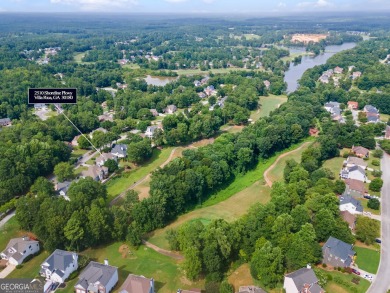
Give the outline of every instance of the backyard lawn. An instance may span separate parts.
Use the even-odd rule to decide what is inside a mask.
[[[93,249],[89,249],[81,253],[89,257],[93,260],[103,263],[104,259],[108,259],[110,265],[118,267],[119,273],[119,281],[114,290],[116,293],[130,272],[131,273],[144,276],[149,278],[153,277],[155,281],[155,288],[157,293],[170,293],[175,292],[179,288],[185,289],[194,288],[203,288],[203,282],[191,282],[185,278],[180,270],[177,262],[172,258],[160,254],[151,249],[141,245],[137,250],[130,248],[125,244],[118,242],[102,247]],[[65,289],[58,291],[68,293],[74,292],[73,286],[77,282],[77,278],[69,282]]]
[[[125,172],[113,178],[107,182],[108,199],[109,201],[129,188],[133,184],[139,180],[146,176],[162,164],[169,158],[170,154],[173,149],[172,147],[168,147],[161,150],[155,149],[154,148],[152,157],[146,163],[142,164],[142,167],[134,169],[129,172]]]
[[[379,266],[380,257],[380,253],[378,251],[366,248],[358,247],[355,246],[354,249],[356,252],[356,262],[359,268],[370,273],[375,274],[376,274],[377,270]]]
[[[325,289],[326,292],[337,293],[347,293],[352,292],[361,293],[365,293],[369,287],[370,286],[370,282],[360,277],[360,281],[359,285],[357,285],[351,282],[352,279],[357,277],[356,275],[352,274],[343,273],[336,271],[331,271],[323,270],[326,274],[331,276],[332,280],[328,282],[324,289]],[[337,281],[339,280],[344,283],[343,284],[339,284],[341,283]],[[349,288],[344,284],[348,284]],[[351,290],[350,288],[355,288]]]
[[[324,168],[328,168],[329,169],[333,172],[336,179],[340,177],[339,176],[341,170],[343,166],[343,163],[345,159],[342,157],[336,157],[329,160],[326,160],[323,165]]]
[[[19,226],[17,222],[15,217],[13,217],[1,228],[0,229],[0,251],[4,250],[8,243],[10,239],[23,236],[23,231],[19,231]]]
[[[18,269],[16,269],[11,273],[9,274],[7,278],[35,278],[39,276],[40,266],[44,261],[50,254],[46,251],[42,251],[40,254],[34,257],[25,263],[22,264],[22,268]]]

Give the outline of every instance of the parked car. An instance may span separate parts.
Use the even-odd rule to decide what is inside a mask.
[[[373,277],[371,275],[365,274],[363,277],[368,280],[371,281],[373,280]]]
[[[352,273],[357,274],[355,275],[360,275],[360,272],[358,270],[354,269],[352,269]]]
[[[377,238],[376,237],[375,242],[380,244],[381,243],[381,239]]]
[[[370,199],[373,198],[369,195],[364,195],[363,197],[366,199]]]

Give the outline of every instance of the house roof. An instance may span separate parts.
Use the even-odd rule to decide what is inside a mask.
[[[344,221],[348,223],[350,227],[354,227],[356,220],[356,216],[347,211],[341,211],[340,214]]]
[[[377,114],[379,113],[376,107],[375,107],[371,105],[367,105],[364,107],[364,111]]]
[[[368,149],[361,146],[355,146],[357,147],[352,147],[352,151],[357,154],[359,154],[365,156],[368,154],[369,154],[369,150]]]
[[[344,242],[338,239],[331,236],[329,238],[322,248],[324,251],[324,249],[328,249],[330,254],[331,254],[343,260],[347,260],[350,256],[356,255],[354,250],[353,252],[352,245]]]
[[[180,293],[201,293],[201,290],[199,289],[192,289],[188,290],[180,290]]]
[[[357,171],[364,175],[365,175],[365,171],[362,167],[355,165],[354,166],[348,167],[347,166],[347,170],[349,173],[352,172]]]
[[[326,107],[332,108],[336,107],[338,108],[340,107],[340,103],[336,102],[332,101],[334,102],[329,102],[324,105]]]
[[[76,286],[80,287],[94,291],[95,284],[100,284],[106,287],[108,283],[117,270],[117,268],[109,265],[102,264],[97,262],[91,261],[84,270],[80,273],[78,283],[77,281]]]
[[[149,279],[144,277],[145,276],[139,276],[131,274],[129,274],[119,291],[119,293],[149,293],[151,288],[152,288],[151,283],[154,282],[153,279]]]
[[[348,106],[352,106],[354,108],[358,108],[358,102],[354,101],[348,101]]]
[[[347,164],[352,164],[364,167],[367,167],[368,166],[367,162],[362,159],[363,158],[353,157],[351,156],[347,158]]]
[[[122,155],[125,156],[127,155],[127,147],[128,149],[127,145],[123,144],[117,144],[112,148],[111,153],[113,154],[117,154],[117,153]]]
[[[87,170],[83,170],[81,174],[84,177],[90,177],[95,178],[102,174],[103,173],[107,174],[108,172],[108,168],[104,166],[102,167],[95,165],[89,166]]]
[[[149,132],[154,133],[154,131],[158,129],[158,126],[148,126],[146,132]]]
[[[41,268],[46,268],[53,272],[57,273],[60,277],[61,272],[63,272],[74,262],[73,257],[76,256],[76,253],[57,249],[41,264]]]
[[[366,190],[365,189],[364,183],[362,181],[354,179],[345,179],[345,182],[349,189],[360,192],[360,193],[364,194]]]
[[[305,288],[305,285],[309,285],[309,288],[312,289],[313,285],[317,283],[319,281],[318,280],[313,270],[308,268],[302,268],[285,276],[286,277],[291,278],[299,292]],[[318,286],[320,290],[315,291],[311,290],[308,292],[316,293],[323,292],[322,288]]]
[[[363,212],[363,208],[360,202],[351,196],[348,196],[344,195],[340,197],[340,205],[351,204],[355,206],[356,207],[356,211],[361,212]]]
[[[0,124],[7,124],[11,122],[10,118],[1,118],[0,120]]]
[[[258,287],[251,285],[253,286],[240,286],[239,288],[239,292],[237,293],[265,293],[267,292],[262,289]]]
[[[8,259],[11,257],[17,260],[21,259],[23,257],[23,253],[28,247],[28,246],[39,243],[38,241],[32,240],[28,237],[21,237],[19,238],[14,238],[10,240],[6,248],[2,253],[2,254],[6,255]]]
[[[57,191],[62,191],[66,193],[68,190],[72,182],[68,181],[63,181],[65,182],[61,182],[57,183],[56,188]]]
[[[110,159],[114,159],[116,157],[111,153],[103,153],[96,159],[96,163],[100,162],[104,162]]]

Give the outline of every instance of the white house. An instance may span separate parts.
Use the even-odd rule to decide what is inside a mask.
[[[314,272],[308,264],[308,268],[302,268],[296,271],[289,274],[285,275],[283,288],[284,288],[286,293],[299,293],[303,292],[320,293],[326,292],[318,285],[318,280]]]
[[[96,159],[96,165],[100,166],[100,167],[104,166],[105,162],[107,162],[109,160],[113,160],[117,161],[117,157],[114,154],[110,153],[103,153],[97,158]]]
[[[368,165],[366,161],[365,162],[362,158],[356,157],[348,157],[347,160],[344,161],[344,165],[347,167],[359,166],[363,169],[365,170],[366,169]]]
[[[64,283],[71,273],[77,270],[78,266],[78,255],[75,253],[56,249],[41,265],[40,275],[48,280],[59,283]]]
[[[25,236],[24,237],[11,239],[8,244],[5,250],[0,253],[1,258],[7,260],[10,264],[17,265],[21,264],[27,256],[32,255],[40,251],[39,241],[31,240],[29,237]]]
[[[156,126],[148,126],[145,133],[145,136],[149,138],[153,138],[155,131],[159,128]]]
[[[91,261],[87,266],[81,273],[78,281],[74,287],[76,293],[99,292],[109,293],[114,287],[118,281],[118,268],[109,265],[106,259],[104,264],[102,264],[97,262]]]
[[[364,169],[359,166],[355,166],[357,165],[351,167],[347,167],[345,168],[341,171],[340,176],[341,178],[346,179],[353,179],[358,180],[363,182],[367,182],[368,180]]]
[[[352,214],[359,214],[363,213],[363,207],[360,202],[351,196],[344,195],[340,197],[340,203],[339,207],[340,211],[347,211]]]

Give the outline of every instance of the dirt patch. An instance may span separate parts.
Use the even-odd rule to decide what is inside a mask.
[[[315,43],[319,42],[327,37],[327,35],[325,34],[294,34],[292,37],[291,41],[294,42],[302,42],[306,44],[310,42],[314,42]]]
[[[185,285],[189,285],[188,286],[192,285],[192,282],[189,280],[184,276],[180,277],[180,282]]]
[[[350,292],[339,285],[333,282],[329,282],[326,288],[327,293],[328,292],[341,293],[347,293]]]
[[[125,244],[122,244],[119,248],[118,250],[122,257],[123,258],[127,258],[128,255],[132,253],[131,252],[129,246]]]
[[[235,270],[228,278],[229,283],[233,285],[236,293],[237,292],[238,292],[240,286],[244,286],[253,285],[254,281],[250,273],[250,269],[248,264],[244,264]]]

